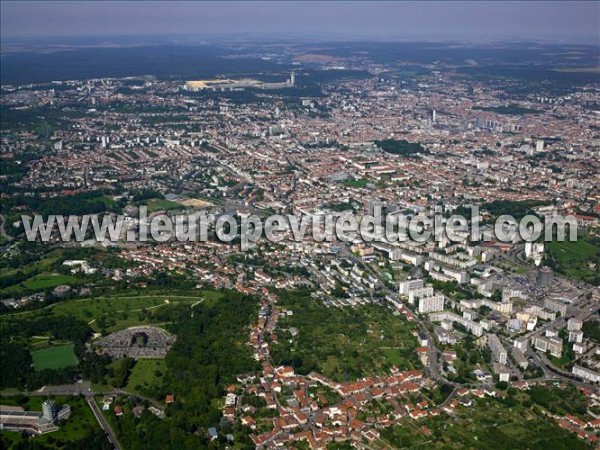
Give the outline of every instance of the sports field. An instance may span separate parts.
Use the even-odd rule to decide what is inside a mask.
[[[71,344],[66,344],[64,345],[50,347],[32,352],[33,363],[36,370],[39,371],[46,369],[58,369],[77,365],[78,361],[73,350],[75,345]]]
[[[180,203],[164,199],[154,198],[141,203],[146,205],[149,213],[151,213],[162,210],[166,211],[175,209],[179,209],[183,206]]]

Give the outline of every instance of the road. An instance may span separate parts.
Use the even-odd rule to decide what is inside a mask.
[[[102,428],[106,435],[109,440],[116,450],[122,450],[122,447],[119,442],[115,434],[103,415],[94,398],[91,394],[90,396],[86,396],[86,400],[98,422]]]
[[[68,385],[44,386],[36,391],[19,391],[4,393],[2,393],[2,396],[20,395],[31,396],[66,396],[91,395],[95,394],[91,390],[91,386],[90,382],[82,382]]]

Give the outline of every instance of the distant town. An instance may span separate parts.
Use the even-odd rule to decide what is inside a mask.
[[[1,359],[7,363],[1,376],[0,437],[4,447],[37,441],[53,449],[89,439],[99,448],[204,448],[599,448],[600,439],[600,82],[597,71],[584,70],[599,54],[595,46],[519,48],[519,62],[495,48],[475,47],[480,57],[453,57],[451,46],[441,48],[444,57],[395,57],[385,45],[373,43],[347,51],[342,44],[307,44],[237,46],[224,61],[259,60],[270,70],[226,70],[212,77],[132,75],[2,84],[1,178]],[[411,217],[440,207],[444,221],[478,207],[479,234],[460,240],[377,242],[303,239],[259,240],[249,251],[240,252],[239,241],[222,242],[210,228],[205,242],[156,241],[129,243],[125,233],[140,230],[139,207],[148,207],[149,219],[201,211],[210,217],[285,214],[314,217],[350,213],[360,217],[375,211]],[[48,243],[26,241],[22,218],[36,215],[124,215],[125,225],[117,242],[98,242],[89,234],[80,242],[62,242],[57,230]],[[577,223],[577,241],[499,241],[493,233],[493,221],[501,216],[573,216]],[[556,61],[524,63],[539,54],[556,55]]]

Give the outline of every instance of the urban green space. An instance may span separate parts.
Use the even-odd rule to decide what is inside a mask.
[[[600,285],[600,238],[592,236],[586,233],[581,233],[578,237],[577,241],[562,241],[564,242],[553,241],[548,244],[549,252],[548,265],[557,271],[573,278],[588,282],[595,285]]]
[[[574,440],[572,434],[560,428],[547,416],[557,414],[562,416],[569,414],[581,418],[585,416],[586,406],[586,398],[573,385],[563,389],[553,386],[537,386],[527,391],[520,391],[514,388],[509,388],[498,398],[465,398],[466,406],[461,405],[452,414],[450,419],[446,414],[417,421],[406,418],[397,426],[386,428],[381,431],[381,439],[376,444],[375,448],[438,448],[442,449],[485,448],[502,450],[517,448],[540,449],[546,448],[559,449],[588,449],[584,441]]]
[[[411,369],[419,366],[414,351],[417,345],[416,327],[401,316],[396,315],[389,309],[374,305],[351,308],[328,308],[320,301],[311,297],[308,291],[280,292],[279,307],[287,311],[292,311],[292,315],[285,315],[278,324],[278,342],[271,345],[271,353],[275,364],[290,364],[298,373],[306,374],[313,370],[333,379],[341,381],[374,375],[386,374],[393,365],[403,369]]]
[[[148,207],[147,212],[152,213],[163,210],[164,211],[183,208],[181,207],[183,206],[179,203],[165,199],[157,198],[151,198],[140,203]]]
[[[472,407],[459,406],[451,420],[445,415],[416,422],[406,418],[400,425],[381,430],[381,438],[376,448],[447,449],[463,449],[467,448],[505,450],[518,448],[527,449],[542,449],[565,450],[588,449],[587,445],[581,440],[574,439],[571,433],[558,427],[554,422],[548,418],[541,408],[529,408],[519,405],[508,406],[502,400],[475,399]]]
[[[74,353],[74,345],[71,343],[66,345],[53,346],[38,350],[35,350],[32,354],[33,364],[36,371],[39,371],[47,369],[58,369],[66,367],[76,366],[78,361]]]
[[[142,394],[146,391],[150,390],[161,384],[161,380],[166,371],[166,364],[164,360],[160,359],[140,359],[135,364],[131,372],[126,389],[129,392],[139,393]]]
[[[178,306],[189,306],[203,302],[210,304],[217,302],[221,295],[219,292],[210,290],[192,290],[170,291],[148,289],[98,297],[71,299],[52,304],[41,310],[25,311],[0,317],[0,324],[4,321],[12,322],[23,319],[37,317],[47,314],[49,310],[53,315],[72,317],[88,324],[94,332],[112,332],[132,326],[155,323],[163,321],[165,317],[161,314],[152,314],[160,311],[172,309]]]

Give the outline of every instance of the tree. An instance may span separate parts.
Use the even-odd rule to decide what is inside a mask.
[[[504,381],[500,381],[496,383],[496,388],[500,390],[507,390],[508,386],[509,386],[508,382]]]

